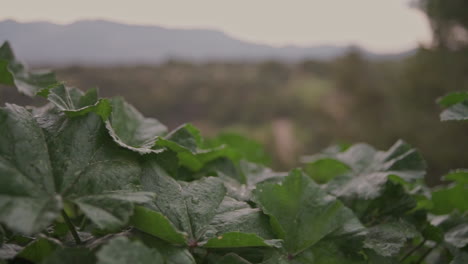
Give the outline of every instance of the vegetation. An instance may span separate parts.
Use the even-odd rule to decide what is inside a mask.
[[[305,62],[294,66],[271,62],[255,65],[196,65],[172,62],[156,68],[139,68],[137,74],[159,78],[173,93],[155,89],[128,92],[128,87],[146,87],[138,82],[143,76],[128,78],[132,69],[64,69],[59,74],[74,84],[93,85],[101,80],[114,80],[104,94],[127,93],[132,102],[138,102],[145,113],[162,115],[171,128],[182,121],[184,114],[207,115],[221,127],[236,119],[251,125],[280,119],[291,120],[304,131],[314,133],[311,141],[304,141],[304,150],[311,150],[338,137],[350,141],[367,139],[378,146],[397,141],[388,150],[382,151],[363,143],[334,145],[314,155],[302,157],[300,167],[284,173],[267,168],[273,163],[277,169],[278,160],[270,157],[260,144],[236,134],[226,133],[205,140],[195,126],[187,124],[170,129],[154,118],[145,117],[121,97],[101,98],[95,88],[85,92],[58,81],[53,73],[32,71],[16,60],[7,42],[0,47],[0,84],[4,84],[2,101],[11,98],[24,106],[7,103],[0,110],[0,263],[144,263],[260,263],[264,264],[287,263],[348,263],[459,264],[468,262],[468,169],[455,169],[441,177],[445,185],[428,187],[424,178],[429,170],[429,183],[437,183],[440,173],[454,164],[465,165],[466,127],[462,122],[468,120],[468,92],[453,92],[454,87],[466,91],[467,26],[465,2],[459,0],[420,0],[419,4],[429,17],[434,33],[434,42],[431,48],[420,48],[417,53],[402,61],[377,62],[366,60],[356,50],[332,62]],[[448,94],[437,101],[444,109],[440,115],[443,124],[434,121],[439,110],[432,101],[441,94]],[[211,100],[203,96],[212,93],[220,99],[213,108],[199,108]],[[416,149],[401,140],[395,140],[395,135],[402,136],[421,149],[428,163]],[[267,92],[276,96],[259,101]],[[99,77],[113,74],[113,79]],[[148,100],[150,94],[159,101]],[[16,97],[20,93],[28,97]]]
[[[304,166],[286,173],[275,172],[266,167],[270,159],[260,145],[237,135],[227,134],[205,141],[193,125],[186,124],[170,131],[156,119],[145,117],[122,98],[99,98],[96,89],[84,92],[57,82],[53,73],[29,71],[16,59],[6,42],[0,49],[0,83],[16,87],[21,94],[47,99],[46,105],[36,107],[7,104],[0,111],[0,263],[315,263],[466,263],[468,259],[468,206],[468,171],[456,169],[445,176],[450,185],[431,189],[424,184],[426,164],[420,154],[404,141],[397,141],[388,151],[380,151],[366,144],[331,147],[316,155],[304,157]],[[440,104],[447,108],[440,114],[443,121],[468,119],[468,93],[452,93],[441,99]]]

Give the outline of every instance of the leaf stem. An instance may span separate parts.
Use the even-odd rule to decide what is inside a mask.
[[[426,240],[425,238],[424,240],[415,247],[413,248],[406,254],[400,259],[400,263],[404,261],[404,260],[410,256],[415,252],[418,250],[425,244]]]
[[[77,244],[81,244],[81,241],[77,232],[74,225],[73,224],[68,216],[64,210],[61,211],[63,219],[64,217],[65,222],[67,225],[76,243]]]

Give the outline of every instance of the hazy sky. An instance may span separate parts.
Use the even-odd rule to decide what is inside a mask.
[[[430,39],[430,30],[425,16],[418,10],[409,7],[409,0],[210,0],[75,0],[0,0],[7,2],[1,4],[0,19],[10,18],[21,21],[45,20],[60,23],[68,23],[83,19],[93,19],[97,18],[135,24],[151,24],[177,28],[208,28],[221,30],[232,36],[245,40],[275,45],[295,44],[300,45],[323,44],[357,44],[376,52],[396,52],[414,47],[420,43],[427,43]]]

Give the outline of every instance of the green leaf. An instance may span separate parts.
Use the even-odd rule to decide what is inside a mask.
[[[9,72],[8,67],[8,61],[3,59],[0,59],[0,82],[1,84],[10,85],[14,85],[14,79],[13,75]]]
[[[254,200],[264,212],[270,216],[270,222],[280,239],[284,239],[284,245],[289,254],[296,255],[310,247],[325,237],[341,227],[349,220],[349,211],[342,203],[331,196],[327,195],[322,189],[307,176],[303,174],[300,170],[293,170],[290,175],[285,178],[283,182],[278,184],[268,183],[260,184],[254,192]]]
[[[319,183],[325,183],[336,177],[344,174],[349,172],[350,168],[345,164],[335,159],[325,158],[321,158],[323,159],[318,159],[305,165],[304,171],[310,175],[312,179]]]
[[[398,257],[385,257],[378,254],[371,250],[366,250],[365,253],[368,258],[368,262],[366,263],[373,264],[400,264],[403,262],[399,261],[398,262]],[[407,261],[406,261],[402,263],[407,263]],[[410,258],[406,259],[409,260]]]
[[[282,180],[288,173],[275,172],[271,169],[258,164],[253,163],[242,160],[239,163],[240,175],[227,175],[222,172],[220,176],[224,181],[226,187],[228,191],[228,195],[242,201],[247,201],[251,199],[251,193],[256,187],[256,185],[262,182],[278,182]]]
[[[152,118],[146,118],[132,106],[119,97],[114,98],[110,100],[104,99],[98,99],[97,92],[94,88],[86,93],[81,92],[80,90],[68,87],[64,85],[57,85],[41,90],[40,95],[48,98],[58,109],[70,117],[82,116],[92,112],[100,116],[106,123],[106,127],[110,135],[118,145],[141,154],[156,153],[160,153],[166,149],[170,149],[177,153],[181,164],[195,171],[200,169],[206,163],[219,157],[228,155],[231,152],[225,148],[207,149],[201,149],[202,141],[199,131],[190,124],[184,125],[168,134],[167,133],[167,128],[157,120]]]
[[[309,248],[304,251],[300,254],[295,256],[290,254],[285,255],[277,252],[268,257],[266,261],[262,262],[262,264],[303,264],[307,263],[320,264],[361,264],[380,263],[378,262],[368,262],[365,258],[363,253],[358,251],[354,252],[348,252],[332,241],[328,240],[324,240]]]
[[[457,248],[462,248],[468,245],[468,224],[464,223],[457,226],[451,229],[447,232],[445,234],[444,238],[446,242]]]
[[[266,152],[263,146],[259,143],[251,139],[247,138],[235,133],[221,133],[214,138],[205,141],[205,146],[212,148],[226,146],[232,150],[230,158],[235,161],[246,160],[255,163],[266,165],[270,164],[272,159]]]
[[[153,149],[156,139],[166,134],[167,128],[157,120],[152,118],[146,118],[131,105],[126,102],[120,97],[116,97],[111,100],[112,108],[112,113],[109,118],[108,122],[106,122],[106,127],[116,143],[123,147],[139,153],[144,154],[153,152],[157,153],[162,151],[157,149]]]
[[[390,180],[385,183],[381,188],[381,192],[379,196],[371,200],[353,200],[343,199],[345,203],[352,207],[353,210],[365,224],[375,223],[381,221],[386,222],[388,217],[403,216],[416,208],[417,204],[416,200],[407,192],[403,186]]]
[[[94,194],[100,194],[105,191],[124,190],[134,190],[139,181],[140,168],[138,157],[131,152],[116,146],[108,134],[101,118],[93,113],[69,119],[64,115],[53,112],[48,112],[38,117],[38,121],[46,135],[49,154],[58,193],[66,197],[74,198]]]
[[[438,242],[438,243],[442,241],[443,239],[443,235],[444,235],[443,231],[439,228],[431,224],[429,224],[422,232],[423,237],[426,239],[430,241]]]
[[[280,241],[276,240],[265,240],[257,235],[256,234],[236,232],[229,232],[214,238],[212,238],[206,242],[203,246],[207,248],[213,248],[246,247],[258,247],[267,246],[280,247],[281,245]]]
[[[466,169],[458,169],[452,171],[443,177],[445,180],[449,180],[454,181],[460,184],[468,184],[468,170]]]
[[[9,228],[24,234],[33,234],[45,228],[57,218],[62,207],[62,199],[69,199],[73,200],[79,197],[115,190],[133,190],[139,182],[140,167],[137,157],[132,153],[124,150],[115,145],[107,133],[102,120],[93,113],[70,119],[53,109],[46,109],[37,112],[35,117],[27,110],[18,106],[8,105],[0,111],[0,175],[0,221]],[[129,213],[134,212],[132,207]]]
[[[246,184],[249,188],[253,189],[258,183],[265,182],[270,182],[281,181],[288,173],[276,172],[271,169],[261,165],[245,161],[241,161],[240,164],[241,171],[246,179],[240,183]]]
[[[211,238],[221,236],[225,233],[235,232],[256,234],[261,237],[268,235],[268,229],[264,229],[268,222],[258,209],[249,208],[248,204],[225,197],[226,190],[220,178],[208,177],[188,183],[177,181],[170,177],[155,161],[148,161],[145,165],[142,176],[143,190],[152,191],[158,194],[158,198],[151,203],[149,208],[160,213],[165,217],[155,214],[151,215],[166,226],[174,226],[178,233],[186,233],[187,235],[185,243],[192,246],[202,245]],[[151,232],[164,240],[174,241],[174,236],[165,234],[161,231],[156,230]],[[250,243],[251,236],[246,235],[245,243]],[[229,247],[236,247],[241,246],[242,241]],[[138,228],[144,231],[145,227],[141,223]],[[171,224],[166,223],[166,217]],[[171,230],[171,234],[177,233]],[[180,234],[176,240],[180,240]]]
[[[459,254],[455,256],[455,258],[449,263],[452,264],[463,264],[468,263],[468,253],[464,252],[460,252]]]
[[[231,253],[227,254],[219,259],[217,263],[230,264],[250,264],[252,263],[248,261],[237,255],[233,253]]]
[[[467,120],[468,118],[468,100],[454,105],[444,110],[440,115],[441,122],[442,121],[460,121]]]
[[[293,258],[292,262],[297,264],[301,263],[334,264],[364,264],[368,262],[364,260],[363,255],[360,255],[356,252],[352,252],[355,254],[348,254],[339,247],[334,243],[329,241],[323,241],[314,246],[298,256]]]
[[[0,246],[0,260],[7,259],[12,259],[24,248],[20,246],[15,244],[2,244],[4,245]]]
[[[382,256],[389,257],[397,255],[404,246],[408,239],[413,238],[419,235],[419,234],[415,228],[407,223],[402,221],[392,221],[394,222],[385,223],[374,226],[368,229],[368,233],[364,243],[364,247],[372,249],[377,253]]]
[[[130,217],[133,213],[134,207],[133,203],[138,203],[140,204],[148,202],[154,199],[154,194],[147,192],[111,192],[107,193],[80,197],[74,201],[83,213],[100,228],[103,229],[115,230],[122,227],[129,222]]]
[[[446,215],[434,216],[431,220],[431,224],[438,228],[439,228],[444,232],[446,233],[451,230],[459,226],[468,222],[468,213],[466,213],[466,212],[462,214],[458,211],[456,210],[451,213]]]
[[[97,253],[98,264],[124,264],[133,263],[146,264],[153,263],[155,264],[160,263],[164,263],[162,255],[155,249],[151,249],[147,247],[139,241],[131,241],[127,238],[123,237],[118,237],[113,239],[108,243],[101,248]]]
[[[38,94],[45,97],[61,111],[68,115],[66,116],[72,117],[84,115],[88,113],[93,112],[100,116],[103,120],[107,120],[111,112],[112,108],[109,101],[106,99],[98,99],[97,89],[91,89],[84,93],[80,90],[68,87],[62,84],[55,86],[51,86],[45,89],[42,89]]]
[[[137,237],[149,247],[157,249],[162,255],[164,259],[166,264],[195,264],[196,262],[194,258],[190,252],[186,248],[175,246],[169,244],[164,241],[152,236],[143,233],[139,233]]]
[[[130,224],[142,231],[157,237],[174,244],[184,244],[186,239],[185,234],[178,231],[169,220],[169,219],[159,212],[140,206],[136,206],[135,209],[134,215],[131,217]]]
[[[145,167],[142,176],[142,182],[144,190],[148,191],[152,191],[158,194],[158,199],[154,200],[152,204],[152,208],[160,212],[168,218],[177,229],[188,234],[190,240],[197,241],[203,233],[204,229],[210,222],[214,216],[225,195],[225,189],[222,183],[219,179],[211,177],[188,183],[178,182],[169,176],[154,162],[148,162]]]
[[[55,195],[55,186],[44,133],[38,126],[31,114],[24,108],[13,105],[8,105],[0,110],[0,155],[0,198],[0,221],[12,230],[27,234],[35,233],[49,225],[58,216],[62,205],[60,197]]]
[[[16,60],[12,50],[8,42],[5,42],[0,48],[0,84],[15,85],[20,93],[33,97],[41,90],[57,83],[56,79],[54,74],[48,71],[30,71],[22,64]]]
[[[456,93],[451,93],[445,96],[438,100],[438,103],[442,106],[447,108],[441,113],[440,117],[442,121],[457,120],[464,120],[468,119],[468,92],[454,92]]]
[[[468,200],[468,188],[466,188],[464,184],[457,184],[444,188],[440,188],[432,193],[432,202],[433,206],[431,212],[438,215],[451,213],[453,210],[457,209],[462,212],[468,211],[468,203],[465,202]]]
[[[5,231],[1,225],[0,226],[0,247],[2,246],[5,241],[6,237],[4,236],[6,236]]]
[[[396,143],[387,151],[378,151],[368,145],[362,144],[355,145],[349,148],[344,152],[339,153],[331,157],[343,163],[352,168],[351,172],[345,175],[335,178],[327,184],[327,189],[337,196],[347,198],[368,200],[373,199],[381,195],[390,175],[395,175],[407,181],[413,181],[417,179],[421,179],[425,173],[426,165],[420,154],[409,145],[400,140]]]
[[[216,211],[216,213],[206,230],[202,240],[208,240],[215,238],[224,237],[224,234],[233,232],[238,234],[236,235],[239,242],[236,247],[243,247],[240,243],[242,243],[242,235],[245,234],[247,239],[250,239],[254,234],[258,239],[262,238],[271,239],[264,242],[262,240],[262,246],[267,246],[278,245],[278,241],[272,240],[274,236],[270,227],[268,217],[262,213],[260,209],[256,208],[251,208],[248,203],[236,200],[230,197],[225,197]],[[246,239],[245,243],[252,243],[247,240]]]
[[[36,263],[40,262],[45,259],[53,253],[56,249],[60,247],[60,246],[57,242],[44,238],[39,238],[31,243],[27,246],[20,252],[18,253],[17,257],[28,260],[32,262]]]
[[[44,264],[61,264],[65,263],[70,264],[91,264],[96,263],[96,258],[90,250],[86,248],[65,248],[57,250],[50,256],[41,263]]]
[[[437,100],[438,104],[444,107],[449,107],[458,103],[468,100],[468,92],[454,92],[449,94],[448,94]]]
[[[221,147],[210,149],[202,149],[202,140],[199,132],[192,124],[185,124],[172,131],[164,137],[158,137],[153,148],[155,150],[159,150],[166,148],[176,152],[178,157],[180,165],[184,166],[193,171],[198,171],[207,163],[221,157],[229,155],[230,151],[228,148]]]

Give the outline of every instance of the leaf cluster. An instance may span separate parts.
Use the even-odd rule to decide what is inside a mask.
[[[29,72],[25,66],[16,60],[9,46],[6,42],[0,49],[0,83],[13,86],[27,96],[44,98],[48,103],[41,107],[22,106],[8,104],[0,109],[0,263],[169,263],[261,263],[265,264],[288,263],[465,263],[468,257],[467,170],[455,170],[444,177],[453,184],[432,190],[423,183],[426,165],[420,154],[405,142],[399,141],[386,151],[380,151],[366,144],[359,144],[344,148],[332,147],[315,156],[304,157],[304,166],[285,173],[275,172],[266,166],[270,160],[259,144],[236,135],[227,134],[205,141],[194,126],[186,124],[170,131],[156,119],[145,117],[122,98],[100,98],[96,90],[82,91],[57,82],[52,72]],[[459,109],[468,96],[456,95],[442,99],[442,105],[450,107],[441,119],[466,119],[466,112]]]

